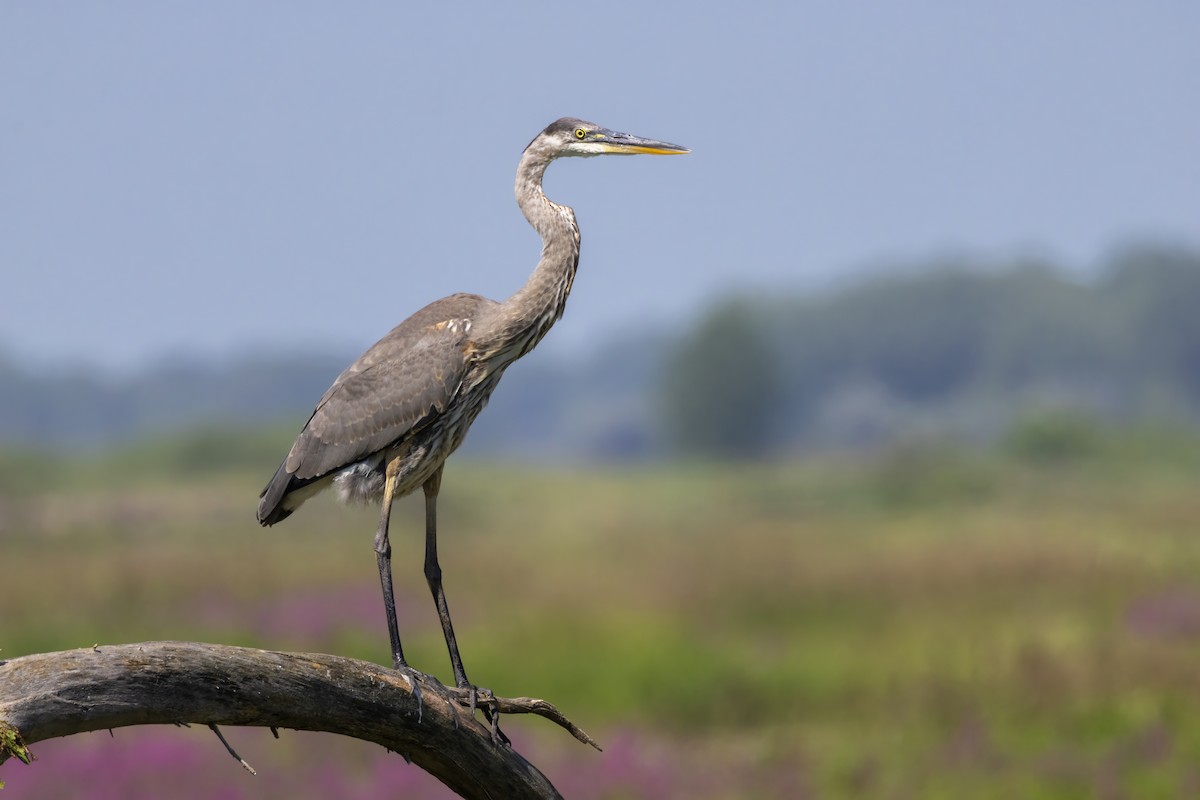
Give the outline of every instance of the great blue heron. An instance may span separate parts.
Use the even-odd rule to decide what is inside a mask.
[[[325,393],[277,471],[260,495],[257,516],[262,525],[272,525],[288,517],[308,498],[333,483],[342,499],[380,503],[380,517],[374,541],[394,668],[409,671],[398,632],[392,584],[388,524],[392,501],[422,487],[425,498],[426,536],[425,576],[433,596],[449,652],[456,688],[469,692],[474,706],[475,692],[463,668],[443,588],[437,554],[436,505],[445,460],[460,444],[508,365],[531,350],[562,315],[579,260],[580,233],[571,208],[549,201],[542,188],[543,173],[555,158],[570,156],[688,153],[682,146],[620,133],[575,118],[562,118],[547,127],[525,148],[516,173],[515,194],[519,208],[544,241],[540,261],[525,285],[503,303],[465,292],[437,300],[402,322],[346,369]]]

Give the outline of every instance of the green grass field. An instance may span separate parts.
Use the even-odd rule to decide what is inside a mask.
[[[520,749],[571,797],[1070,798],[1191,797],[1200,791],[1200,445],[1185,436],[1132,435],[1049,456],[912,449],[879,456],[776,463],[565,470],[452,462],[446,473],[440,517],[442,563],[465,664],[472,679],[502,694],[549,698],[607,747],[598,755],[537,718],[507,719],[506,728]],[[247,460],[218,469],[178,446],[141,449],[86,463],[0,458],[0,656],[151,639],[192,639],[279,649],[329,652],[387,663],[387,644],[371,546],[375,514],[318,498],[281,526],[261,530],[253,520],[256,493],[275,465]],[[156,796],[156,787],[195,788],[194,797],[445,795],[400,759],[370,745],[286,732],[278,743],[258,729],[225,732],[261,774],[255,779],[238,769],[207,731],[171,729],[90,735],[36,745],[34,766],[10,762],[0,769],[11,796]],[[422,573],[421,503],[411,497],[397,505],[392,536],[402,634],[413,665],[449,679],[447,657]]]

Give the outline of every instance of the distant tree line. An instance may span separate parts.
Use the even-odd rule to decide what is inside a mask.
[[[896,270],[829,292],[730,296],[713,305],[682,331],[652,330],[610,339],[595,351],[567,361],[541,350],[513,366],[466,442],[468,453],[537,459],[642,459],[677,454],[750,457],[814,449],[868,446],[925,436],[991,440],[1038,412],[1079,412],[1101,423],[1161,419],[1190,424],[1200,420],[1200,254],[1180,248],[1148,246],[1120,251],[1086,278],[1075,278],[1047,264],[1020,262],[983,268],[964,263],[946,263]],[[0,357],[0,444],[76,449],[180,430],[278,430],[282,439],[293,434],[328,384],[357,352],[259,357],[223,363],[171,358],[123,380],[76,369],[36,374]]]
[[[1182,249],[1143,247],[1119,252],[1094,277],[1076,280],[1045,264],[1019,263],[980,271],[950,264],[875,279],[834,293],[776,298],[733,297],[712,308],[681,340],[670,355],[663,389],[663,424],[673,448],[722,455],[759,455],[802,447],[870,444],[923,434],[990,439],[1031,413],[1072,410],[1109,422],[1155,418],[1190,424],[1200,419],[1200,254]]]
[[[0,444],[86,450],[130,439],[166,434],[183,429],[221,425],[235,427],[283,422],[281,418],[308,410],[348,361],[338,354],[294,355],[256,356],[220,364],[184,356],[164,359],[129,377],[113,377],[88,368],[60,368],[47,373],[30,370],[0,357]]]

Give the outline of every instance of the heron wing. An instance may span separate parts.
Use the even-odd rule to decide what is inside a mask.
[[[406,437],[444,413],[457,394],[469,363],[464,351],[469,337],[469,323],[482,303],[492,302],[474,295],[455,295],[429,305],[395,328],[338,377],[319,402],[284,462],[283,471],[302,481],[315,479],[359,461]]]

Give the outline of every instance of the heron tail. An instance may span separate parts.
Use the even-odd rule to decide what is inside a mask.
[[[260,494],[257,516],[259,523],[264,526],[270,526],[287,518],[293,512],[294,508],[285,508],[283,503],[292,482],[292,475],[285,470],[285,462],[281,464],[273,477]]]

